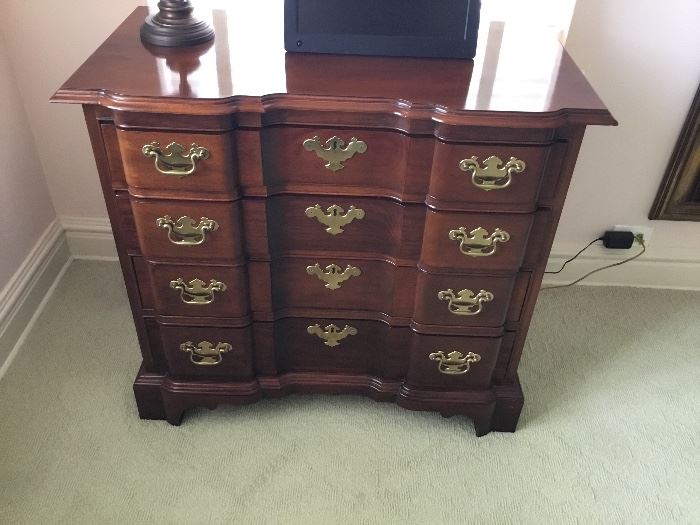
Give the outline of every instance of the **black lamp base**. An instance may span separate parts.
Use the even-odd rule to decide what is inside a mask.
[[[191,46],[207,42],[214,38],[214,30],[205,22],[197,19],[192,16],[193,9],[189,0],[161,0],[158,4],[159,10],[157,14],[147,17],[140,31],[141,40],[146,44],[165,47],[178,47]]]

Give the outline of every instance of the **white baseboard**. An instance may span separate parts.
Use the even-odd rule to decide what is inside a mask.
[[[700,260],[697,253],[676,250],[673,257],[663,258],[656,256],[652,250],[649,250],[639,258],[623,265],[598,272],[585,279],[579,285],[606,286],[623,286],[672,289],[700,290]],[[566,284],[573,281],[591,271],[606,265],[623,260],[635,254],[639,248],[636,246],[629,250],[610,250],[594,245],[585,254],[568,264],[562,273],[554,275],[546,275],[543,282],[545,286]],[[558,270],[565,261],[576,253],[577,248],[567,246],[562,250],[555,247],[548,261],[547,270]]]
[[[0,380],[4,374],[33,324],[38,317],[49,297],[71,260],[71,256],[60,221],[55,220],[47,228],[18,269],[0,293]]]
[[[116,247],[110,223],[107,218],[71,217],[61,217],[60,222],[65,232],[71,255],[76,259],[109,260],[118,260]]]

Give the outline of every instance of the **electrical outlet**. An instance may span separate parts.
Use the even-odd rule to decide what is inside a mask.
[[[653,232],[653,227],[649,226],[633,225],[615,225],[613,229],[615,231],[629,231],[634,232],[635,236],[639,234],[643,235],[645,246],[649,246],[650,242]]]

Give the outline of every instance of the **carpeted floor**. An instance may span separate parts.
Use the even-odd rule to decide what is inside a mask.
[[[620,523],[641,524],[700,523],[700,293],[626,288],[583,287],[542,292],[520,372],[527,400],[518,432],[475,438],[469,420],[408,411],[362,398],[293,396],[249,406],[189,411],[181,427],[138,419],[130,386],[139,364],[135,336],[117,264],[79,261],[72,264],[0,385],[0,524],[218,523],[253,524],[385,524]]]

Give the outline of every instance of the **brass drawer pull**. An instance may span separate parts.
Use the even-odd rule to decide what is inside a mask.
[[[474,257],[494,255],[496,248],[496,244],[500,242],[505,243],[510,239],[510,234],[506,231],[497,228],[489,235],[487,230],[481,227],[471,230],[471,232],[467,232],[465,227],[461,227],[457,229],[449,231],[448,236],[450,240],[460,240],[459,250],[465,255]]]
[[[343,163],[351,158],[357,153],[361,154],[366,152],[367,148],[366,143],[353,137],[344,149],[345,142],[337,136],[333,136],[325,142],[326,148],[324,148],[320,138],[315,135],[313,138],[304,140],[303,144],[304,150],[316,152],[317,156],[326,161],[325,167],[334,172],[342,169],[345,167]]]
[[[465,355],[458,351],[452,351],[445,356],[444,351],[439,351],[428,355],[429,359],[438,362],[438,371],[443,374],[450,375],[461,375],[466,373],[470,370],[471,364],[479,362],[481,360],[481,356],[472,352],[469,352]]]
[[[182,245],[193,246],[202,244],[206,239],[206,233],[217,230],[219,226],[216,221],[205,217],[201,218],[197,225],[192,217],[186,216],[180,217],[177,221],[173,221],[169,214],[155,220],[157,226],[168,230],[168,238],[170,242],[176,245]]]
[[[222,362],[223,358],[222,354],[232,350],[232,346],[228,343],[224,343],[220,342],[215,346],[211,343],[207,341],[201,341],[196,347],[192,341],[188,341],[180,345],[180,350],[190,354],[190,360],[193,364],[201,366],[214,366],[218,365]]]
[[[318,323],[307,327],[307,332],[312,335],[315,335],[324,341],[325,346],[334,347],[339,345],[341,340],[345,339],[347,337],[356,335],[358,332],[356,328],[347,325],[341,330],[338,326],[331,324],[322,329]]]
[[[481,289],[476,295],[471,290],[465,289],[458,292],[456,297],[452,289],[438,292],[438,299],[448,301],[448,308],[451,314],[467,316],[480,314],[483,308],[483,303],[493,301],[494,295],[490,292]]]
[[[176,142],[172,142],[163,150],[158,142],[153,142],[143,146],[142,151],[145,156],[154,158],[155,167],[161,174],[180,177],[191,175],[195,172],[197,161],[208,159],[210,155],[209,150],[196,144],[192,144],[190,148],[187,152],[184,146]]]
[[[187,285],[181,277],[170,282],[170,288],[180,291],[182,301],[187,304],[198,305],[205,305],[213,302],[215,292],[222,292],[226,290],[226,285],[222,282],[211,279],[208,285],[203,281],[197,278],[192,280]]]
[[[519,159],[512,157],[504,164],[502,160],[496,156],[490,156],[483,161],[484,167],[481,167],[478,162],[478,157],[474,156],[470,158],[461,160],[459,164],[460,169],[465,172],[470,171],[472,174],[472,181],[474,185],[486,191],[505,188],[509,186],[511,182],[511,177],[513,173],[522,173],[526,168],[526,163]]]
[[[319,222],[328,227],[324,230],[331,235],[338,235],[344,231],[342,227],[348,225],[355,219],[362,220],[366,214],[363,209],[355,208],[352,204],[345,213],[342,207],[334,204],[327,208],[325,214],[318,203],[312,207],[306,208],[305,213],[308,218],[316,218]]]
[[[326,266],[325,271],[321,269],[319,263],[314,264],[316,265],[306,267],[306,270],[309,275],[314,275],[320,280],[327,283],[325,287],[331,290],[334,290],[340,288],[342,283],[354,276],[360,276],[362,272],[359,268],[349,265],[348,264],[344,271],[340,266],[333,264]]]

